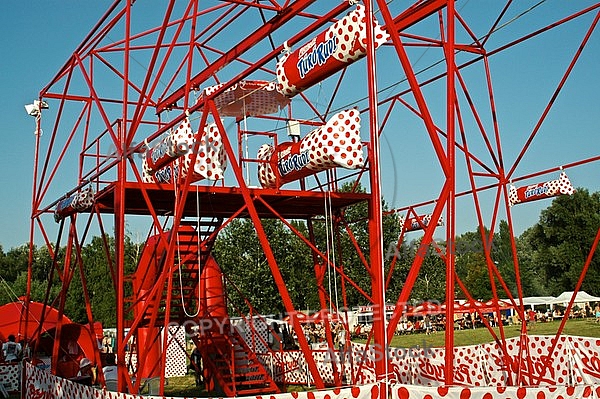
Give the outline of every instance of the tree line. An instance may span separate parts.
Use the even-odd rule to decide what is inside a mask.
[[[320,309],[324,297],[335,298],[335,305],[351,307],[368,304],[361,290],[370,293],[371,279],[368,271],[354,246],[356,242],[368,261],[369,230],[366,219],[368,204],[362,203],[346,208],[343,217],[334,217],[330,220],[296,221],[290,222],[299,235],[276,219],[263,220],[265,232],[294,305],[299,310]],[[554,198],[549,207],[542,211],[538,222],[515,239],[523,296],[555,296],[574,289],[600,225],[600,193],[590,193],[581,187],[574,195]],[[248,303],[261,314],[278,314],[284,311],[272,274],[251,221],[246,219],[235,219],[220,232],[213,249],[213,255],[224,272],[228,303],[232,316],[249,312]],[[383,224],[386,277],[394,261],[394,270],[385,296],[394,302],[402,289],[413,260],[419,250],[424,260],[411,295],[414,301],[431,300],[443,301],[445,297],[445,262],[440,254],[446,251],[445,242],[436,242],[437,248],[421,246],[419,240],[403,241],[397,247],[400,225],[396,214],[387,211]],[[114,255],[114,238],[94,237],[82,247],[81,263],[94,318],[107,326],[115,326],[115,290],[105,246]],[[486,300],[492,298],[492,289],[480,231],[474,230],[457,236],[454,249],[456,257],[456,273],[473,298]],[[12,302],[25,295],[29,246],[25,244],[5,251],[0,245],[0,304]],[[60,290],[60,278],[54,270],[54,262],[61,270],[65,250],[61,248],[55,261],[44,245],[33,250],[31,298],[36,301],[57,298]],[[501,221],[490,245],[492,258],[507,287],[514,297],[518,294],[509,226],[505,221]],[[75,322],[87,323],[83,287],[79,273],[74,273],[64,306],[65,314]],[[581,288],[590,294],[600,296],[600,261],[594,255]],[[355,285],[341,278],[341,272],[328,267],[322,259],[314,258],[301,237],[313,237],[318,250],[336,260],[342,271]],[[126,237],[126,271],[131,274],[135,269],[144,244]],[[315,270],[322,276],[324,293],[315,288]],[[457,298],[465,297],[461,290],[456,289]],[[499,297],[507,297],[499,287]],[[495,284],[500,287],[498,279],[494,277]]]

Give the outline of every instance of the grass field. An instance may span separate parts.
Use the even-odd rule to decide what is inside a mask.
[[[442,331],[428,335],[421,333],[396,336],[391,340],[391,347],[413,347],[418,346],[422,347],[426,346],[431,347],[443,347],[445,343],[445,333]],[[594,319],[575,319],[567,322],[563,331],[563,335],[567,335],[593,337],[600,337],[600,324],[594,322]],[[478,329],[461,330],[455,331],[454,342],[455,346],[463,346],[479,344],[493,341],[493,338],[487,328],[476,328]],[[536,323],[532,326],[528,328],[529,335],[555,335],[560,324],[558,321],[543,323]],[[515,325],[504,327],[504,332],[506,339],[520,335],[520,326]],[[495,333],[500,337],[499,328],[494,328]]]
[[[165,387],[165,391],[164,392],[165,396],[169,396],[186,397],[190,398],[193,397],[207,397],[212,396],[201,387],[195,387],[195,379],[193,375],[188,375],[180,377],[172,377],[168,379],[168,383]]]

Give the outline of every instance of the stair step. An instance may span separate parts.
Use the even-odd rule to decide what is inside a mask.
[[[241,386],[241,387],[258,386],[268,387],[268,383],[264,380],[241,380],[243,381],[236,380],[236,387]]]
[[[238,375],[235,380],[236,387],[238,385],[246,386],[251,385],[263,385],[268,384],[267,380],[265,378],[259,379],[248,379],[243,375]],[[232,383],[231,375],[227,375],[222,379],[228,383]]]
[[[262,377],[264,376],[263,373],[257,370],[250,371],[246,371],[236,370],[236,375],[241,376],[247,379],[247,378],[252,377]]]

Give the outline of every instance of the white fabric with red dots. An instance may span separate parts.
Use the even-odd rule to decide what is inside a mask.
[[[421,215],[411,217],[406,220],[406,216],[402,215],[399,216],[399,223],[404,232],[409,232],[419,230],[423,230],[431,223],[432,214]],[[444,226],[444,221],[441,215],[438,220],[437,226]]]
[[[296,180],[321,171],[336,167],[342,167],[348,169],[356,169],[364,166],[364,159],[360,134],[360,115],[358,110],[352,109],[335,114],[324,126],[312,131],[298,142],[294,143],[288,142],[280,144],[277,148],[267,144],[261,146],[258,152],[258,159],[266,162],[259,163],[258,174],[260,184],[264,187],[277,187],[277,177],[281,184]]]
[[[254,116],[260,116],[279,112],[284,107],[291,101],[276,90],[276,84],[273,82],[254,80],[248,81],[241,81],[228,88],[214,98],[215,105],[218,111],[220,116],[231,116],[235,117]],[[196,103],[204,101],[206,97],[211,95],[224,86],[222,83],[217,85],[208,87],[203,90],[201,95],[198,99]]]
[[[558,179],[518,188],[512,185],[509,190],[509,205],[512,206],[516,204],[526,202],[553,197],[560,195],[569,195],[574,194],[575,190],[570,180],[564,171],[562,171]]]
[[[107,399],[137,399],[143,396],[124,393],[114,392],[84,385],[46,373],[27,363],[26,370],[26,380],[24,386],[24,397],[44,399],[48,398]],[[376,383],[366,385],[327,390],[307,391],[296,391],[288,393],[253,396],[246,396],[251,399],[269,398],[274,399],[379,399],[378,391],[379,387]],[[168,396],[149,396],[153,398],[176,398]]]
[[[276,70],[278,83],[277,90],[287,97],[292,97],[307,88],[317,83],[366,55],[367,49],[366,15],[364,6],[358,4],[357,8],[295,51],[284,54],[277,64]],[[375,49],[390,39],[388,33],[373,19]]]
[[[75,194],[62,200],[57,204],[54,215],[55,222],[57,222],[75,213],[84,211],[92,206],[95,199],[95,195],[93,189],[89,186],[84,188]]]
[[[174,180],[186,178],[191,168],[193,173],[191,180],[192,182],[204,179],[213,180],[213,181],[222,179],[227,166],[227,162],[225,150],[222,144],[220,132],[216,124],[206,125],[197,147],[193,141],[189,144],[186,144],[186,152],[178,157],[170,164],[152,173],[148,172],[148,168],[144,166],[143,181],[149,183],[172,183]],[[190,167],[193,160],[194,162],[193,168]],[[184,148],[181,143],[179,148]],[[193,154],[196,153],[195,160]]]
[[[172,130],[154,146],[146,150],[143,154],[143,172],[144,176],[152,176],[159,170],[163,168],[177,158],[189,152],[193,144],[193,133],[189,119],[185,118],[176,129]]]
[[[493,343],[454,348],[453,386],[445,386],[445,366],[444,349],[430,347],[388,348],[388,376],[392,399],[431,399],[436,398],[459,399],[551,399],[600,398],[600,340],[596,338],[563,336],[556,340],[554,336],[524,336],[507,339],[503,344]],[[364,344],[352,344],[345,356],[344,373],[348,381],[352,381],[352,388],[288,393],[269,396],[274,399],[340,399],[344,398],[380,399],[375,382],[374,359],[381,355],[372,345],[366,348]],[[138,396],[96,389],[54,376],[26,362],[24,393],[27,398],[135,398]],[[333,381],[334,367],[340,369],[340,352],[324,350],[312,350],[311,355],[315,361],[324,381]],[[299,351],[285,351],[285,364],[299,367],[285,367],[284,380],[306,385],[310,374],[299,372],[305,364],[304,355]],[[263,363],[273,365],[274,359],[272,352],[258,355]]]
[[[21,375],[21,363],[17,364],[0,364],[0,382],[4,387],[6,391],[11,392],[18,391],[20,387]]]
[[[598,399],[600,392],[600,386],[594,385],[564,386],[560,387],[552,386],[506,386],[493,388],[485,387],[466,387],[458,385],[452,386],[428,387],[422,387],[411,385],[393,385],[391,392],[390,399],[507,399],[579,399],[583,398]]]

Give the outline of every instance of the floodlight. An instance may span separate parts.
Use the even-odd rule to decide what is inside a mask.
[[[34,104],[27,104],[29,105],[25,105],[26,112],[30,115],[32,116],[36,116],[39,114],[39,110],[38,109]]]
[[[48,104],[44,101],[36,100],[31,104],[25,105],[26,112],[31,116],[32,116],[36,117],[40,115],[42,109],[47,109],[49,108]]]

